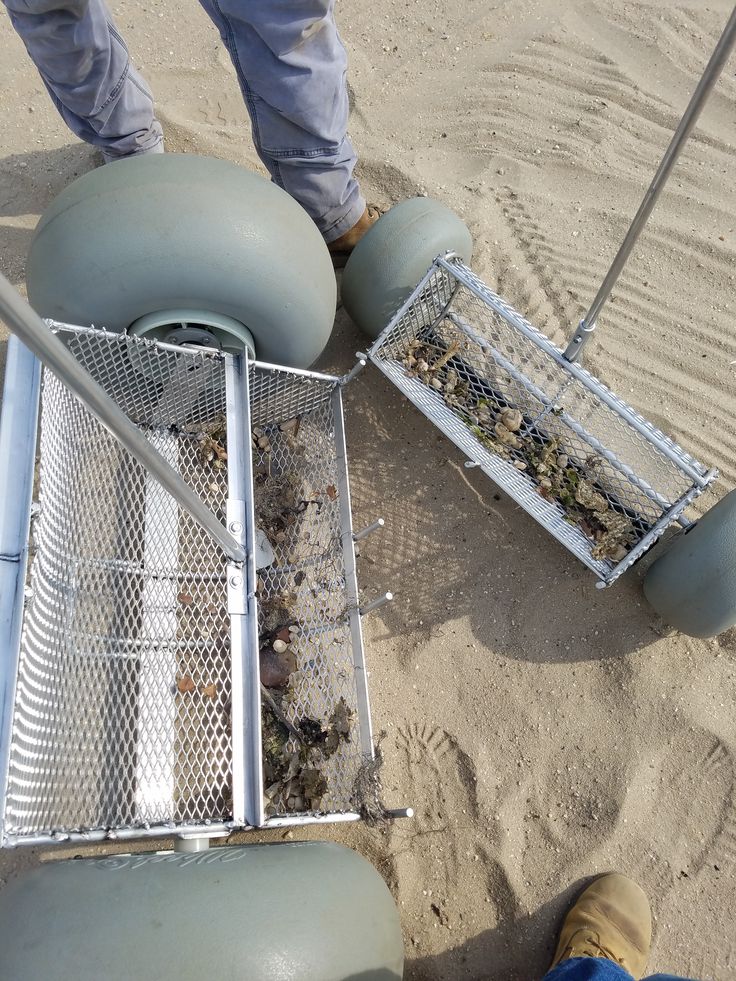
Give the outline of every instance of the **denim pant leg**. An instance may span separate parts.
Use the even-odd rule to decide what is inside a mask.
[[[366,205],[352,172],[357,158],[347,134],[349,108],[346,79],[347,57],[334,21],[334,0],[199,0],[217,27],[232,59],[251,118],[254,143],[273,180],[297,200],[311,216],[328,243],[356,224]]]
[[[633,981],[631,974],[623,968],[611,961],[601,958],[583,957],[564,960],[545,975],[542,981]],[[689,981],[678,976],[667,974],[656,974],[643,979],[643,981]]]
[[[79,138],[100,148],[107,161],[137,153],[163,151],[163,132],[154,114],[153,98],[145,82],[131,65],[127,48],[115,25],[104,0],[3,0],[15,29],[23,41],[64,121]]]

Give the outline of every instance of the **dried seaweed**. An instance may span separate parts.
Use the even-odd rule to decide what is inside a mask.
[[[599,476],[602,460],[593,454],[583,461],[571,461],[559,438],[548,436],[527,422],[519,409],[488,398],[478,397],[452,364],[452,360],[462,349],[457,340],[445,348],[413,339],[400,359],[408,375],[417,378],[437,392],[485,447],[508,461],[518,470],[526,473],[536,484],[537,493],[546,500],[562,506],[566,520],[578,527],[594,543],[590,553],[594,559],[622,561],[636,537],[634,525],[628,516],[615,508],[600,487]],[[550,410],[555,415],[561,414],[563,408],[556,406]]]

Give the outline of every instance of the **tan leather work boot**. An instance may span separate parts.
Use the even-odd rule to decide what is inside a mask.
[[[333,263],[338,266],[341,260],[343,265],[354,248],[363,236],[384,213],[377,205],[368,204],[363,214],[355,225],[333,242],[329,243],[328,248],[333,258]]]
[[[595,880],[581,895],[568,913],[562,927],[552,967],[569,958],[584,957],[604,958],[619,964],[637,979],[643,976],[650,951],[651,935],[651,913],[646,895],[634,881],[621,874],[609,873]]]

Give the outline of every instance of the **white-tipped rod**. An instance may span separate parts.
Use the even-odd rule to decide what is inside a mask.
[[[386,593],[363,606],[359,610],[361,617],[385,605],[393,600],[393,593],[387,591]]]

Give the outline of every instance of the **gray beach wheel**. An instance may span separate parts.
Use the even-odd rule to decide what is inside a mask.
[[[90,325],[180,343],[191,343],[236,350],[253,346],[259,359],[296,367],[309,367],[322,352],[334,323],[336,285],[330,255],[313,221],[289,195],[265,178],[225,161],[190,155],[163,154],[134,157],[110,164],[82,176],[59,195],[41,217],[32,241],[27,270],[29,302],[43,316],[78,325]]]
[[[118,854],[45,863],[14,878],[0,892],[0,976],[7,981],[231,981],[327,981],[402,981],[403,947],[398,910],[384,881],[367,861],[349,849],[322,841],[301,842],[219,847],[193,853]]]
[[[685,634],[696,637],[712,637],[736,624],[736,491],[732,491],[712,508],[689,530],[680,534],[671,545],[650,567],[644,579],[644,593],[650,604],[664,620]]]
[[[467,265],[472,257],[472,238],[466,226],[458,216],[438,202],[428,198],[414,198],[396,205],[380,218],[356,246],[345,267],[342,279],[341,294],[345,309],[356,324],[371,338],[376,338],[386,326],[392,316],[421,280],[436,257],[449,251],[457,253]]]

